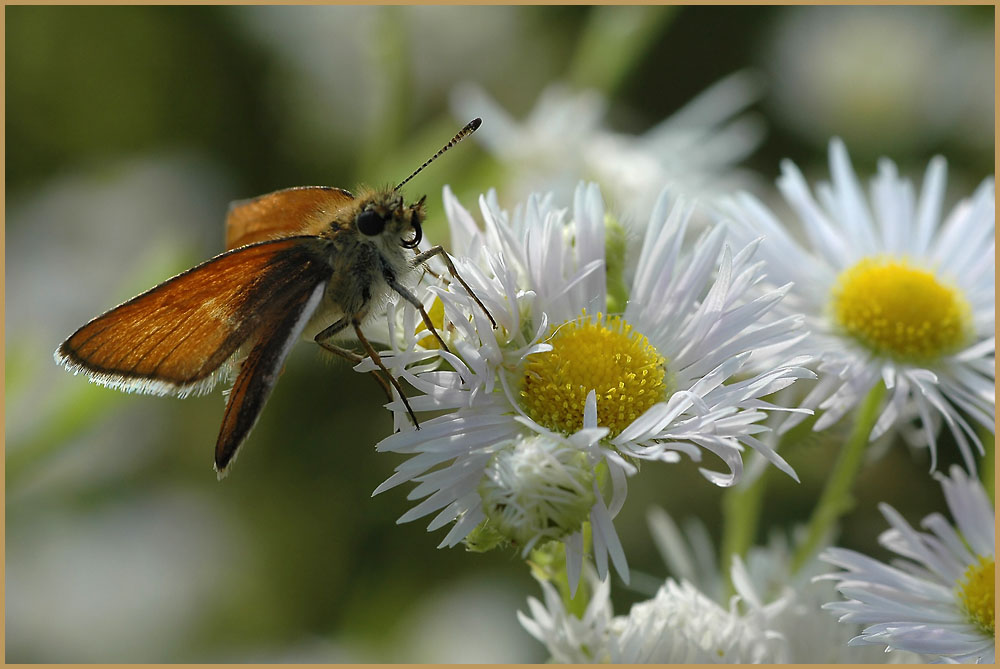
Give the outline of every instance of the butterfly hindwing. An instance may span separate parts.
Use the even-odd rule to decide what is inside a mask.
[[[256,422],[263,407],[273,388],[285,359],[321,300],[326,282],[316,285],[311,293],[302,292],[295,295],[294,302],[285,305],[280,316],[271,321],[240,366],[240,371],[230,392],[215,450],[215,464],[217,472],[222,475]]]
[[[311,186],[284,189],[251,199],[231,203],[226,222],[226,248],[231,249],[251,243],[294,235],[315,234],[317,228],[332,221],[336,212],[354,201],[354,196],[346,190],[332,187]]]
[[[88,322],[57,349],[56,360],[75,372],[84,372],[93,382],[127,391],[185,396],[207,392],[214,386],[229,359],[272,321],[282,318],[284,309],[296,308],[323,283],[324,287],[333,272],[328,259],[324,257],[327,241],[316,237],[296,237],[249,245],[220,255],[161,284]]]

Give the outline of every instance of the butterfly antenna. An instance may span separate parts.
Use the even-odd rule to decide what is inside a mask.
[[[404,185],[445,152],[454,146],[460,141],[477,130],[481,126],[482,122],[481,118],[475,118],[459,131],[449,142],[405,179],[392,190],[398,190]]]

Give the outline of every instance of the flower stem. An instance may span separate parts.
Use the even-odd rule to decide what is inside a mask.
[[[723,510],[723,529],[720,558],[721,572],[725,577],[727,592],[727,599],[735,592],[731,578],[731,565],[734,554],[743,558],[753,543],[757,533],[766,484],[767,468],[753,481],[746,485],[739,485],[725,491],[722,502]]]
[[[805,540],[798,546],[791,563],[791,572],[796,573],[817,550],[821,543],[838,519],[852,508],[854,502],[851,491],[863,461],[863,457],[869,442],[869,436],[877,420],[886,388],[880,381],[873,387],[855,413],[855,422],[851,432],[839,455],[811,518]]]
[[[565,545],[560,541],[548,541],[540,547],[533,550],[528,558],[527,563],[533,574],[538,579],[550,582],[559,592],[566,611],[582,619],[589,603],[591,594],[589,581],[582,576],[576,589],[575,596],[571,593],[568,571],[566,567],[566,558]],[[584,523],[583,529],[584,535],[584,545],[590,545],[591,541],[589,523]]]
[[[984,446],[985,454],[980,466],[980,477],[985,489],[991,500],[995,500],[995,446],[996,438],[990,429],[985,427],[980,426],[978,429],[979,436]]]
[[[731,579],[731,566],[734,555],[745,558],[749,550],[753,545],[758,532],[770,468],[766,466],[754,480],[741,483],[725,491],[722,502],[723,510],[723,525],[720,555],[721,572],[725,577],[728,592],[727,597],[735,593]],[[792,445],[800,443],[807,439],[815,422],[815,416],[810,416],[780,437],[776,450],[786,454]],[[763,458],[760,454],[754,453],[752,457]],[[753,467],[748,465],[747,471]]]
[[[568,572],[563,569],[558,580],[553,581],[559,591],[567,611],[579,619],[583,619],[590,600],[590,585],[582,579],[576,590],[575,596],[570,594],[570,586],[568,580]]]

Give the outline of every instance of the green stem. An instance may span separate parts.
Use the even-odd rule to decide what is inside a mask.
[[[559,541],[549,541],[531,552],[527,562],[536,578],[550,582],[559,592],[565,608],[567,612],[582,620],[591,596],[589,581],[582,574],[575,595],[571,595],[568,573],[566,566],[565,545]],[[589,547],[591,540],[591,533],[589,523],[584,523],[583,529],[584,535],[584,545]]]
[[[731,568],[733,556],[745,557],[756,539],[760,522],[767,483],[766,479],[770,474],[772,468],[766,467],[755,481],[748,483],[742,483],[725,491],[722,504],[723,508],[723,524],[720,554],[720,561],[728,592],[727,597],[735,593],[731,579]],[[782,435],[775,449],[786,456],[794,444],[800,444],[808,440],[815,422],[815,416],[810,416]],[[757,458],[764,457],[759,454],[752,454]]]
[[[569,613],[580,619],[584,617],[590,598],[590,586],[582,577],[576,591],[575,596],[570,596],[570,589],[568,581],[568,574],[564,569],[553,582],[559,591],[567,611]]]
[[[570,81],[580,88],[595,88],[606,95],[613,94],[649,47],[653,44],[677,11],[677,7],[661,6],[596,6],[591,9],[587,23],[579,40],[570,73]]]
[[[727,585],[727,598],[735,592],[732,584],[731,573],[732,560],[734,556],[744,557],[753,543],[757,533],[766,485],[767,468],[752,483],[736,486],[725,491],[723,498],[723,532],[721,542],[720,566]]]
[[[995,502],[995,451],[996,439],[994,434],[987,427],[979,426],[978,433],[985,450],[985,454],[981,463],[979,471],[981,480],[991,500]]]
[[[880,381],[871,390],[856,412],[854,426],[840,453],[811,518],[805,540],[798,546],[791,563],[791,570],[794,575],[812,557],[837,520],[853,507],[854,502],[851,492],[855,480],[863,462],[871,431],[877,421],[885,392],[885,387]]]

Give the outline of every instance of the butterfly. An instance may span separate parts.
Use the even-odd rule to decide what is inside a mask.
[[[355,195],[341,188],[316,186],[289,188],[231,204],[226,223],[226,251],[169,279],[84,324],[57,348],[54,359],[72,372],[86,374],[92,382],[124,391],[183,397],[208,393],[218,382],[235,374],[216,443],[214,465],[220,477],[224,476],[258,418],[293,345],[303,337],[356,364],[365,358],[332,342],[350,327],[366,353],[378,366],[401,397],[416,428],[420,427],[397,380],[390,374],[360,327],[394,292],[417,308],[428,331],[448,350],[419,299],[402,283],[404,278],[432,257],[439,257],[495,325],[493,318],[458,273],[441,245],[419,253],[426,196],[408,205],[399,189],[443,153],[482,125],[477,117],[400,184],[392,188],[365,188]],[[384,378],[374,375],[391,399],[392,393]]]

